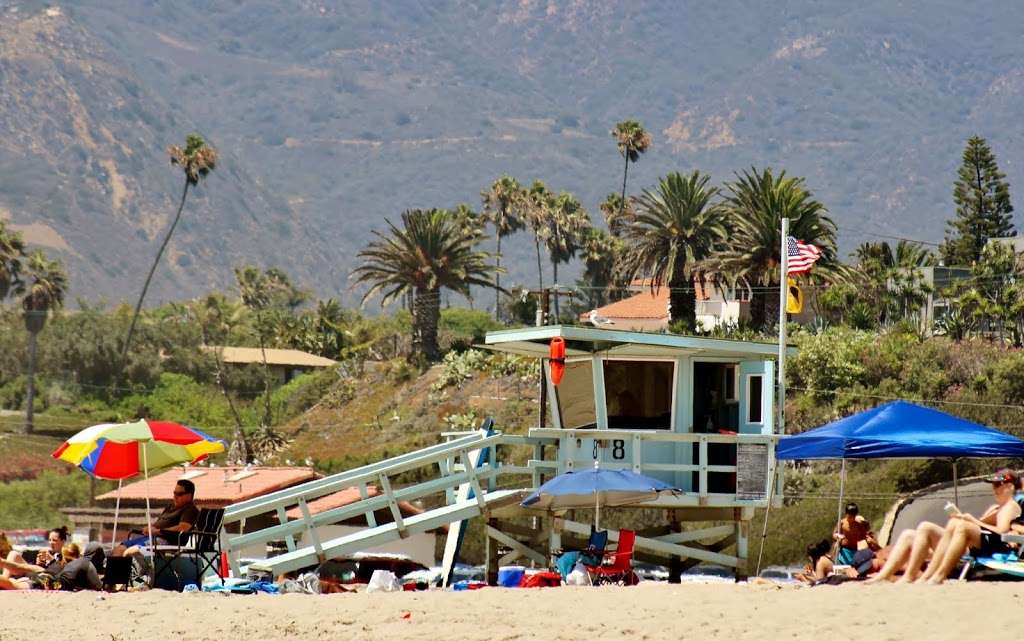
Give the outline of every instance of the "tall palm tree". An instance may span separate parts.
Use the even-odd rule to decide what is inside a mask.
[[[20,273],[22,268],[21,260],[25,255],[25,244],[20,233],[7,230],[4,221],[0,220],[0,302],[9,295],[19,295],[21,287]]]
[[[549,232],[544,240],[552,263],[554,284],[558,286],[558,266],[562,263],[568,263],[577,253],[583,230],[590,226],[589,215],[575,196],[567,192],[563,192],[550,200],[550,221]],[[559,318],[559,299],[557,291],[554,297],[555,318]]]
[[[728,193],[725,203],[729,213],[729,248],[717,261],[717,267],[731,276],[734,281],[741,280],[753,289],[750,309],[752,325],[759,330],[767,330],[778,316],[778,292],[782,218],[790,218],[790,236],[803,242],[816,245],[823,253],[813,268],[816,279],[841,279],[846,272],[836,259],[836,228],[823,204],[814,199],[801,178],[787,176],[783,170],[776,176],[770,168],[760,171],[752,169],[736,175],[736,181],[727,183]]]
[[[495,318],[499,320],[500,276],[502,254],[501,250],[502,238],[522,229],[526,226],[522,216],[525,199],[525,192],[517,179],[504,174],[496,180],[488,191],[481,192],[484,216],[488,222],[494,226],[496,242],[495,265],[496,266],[494,287],[495,293]]]
[[[442,209],[416,209],[403,212],[401,229],[387,220],[388,234],[373,231],[376,238],[357,255],[363,262],[351,273],[355,282],[370,285],[362,302],[381,292],[383,306],[411,290],[414,297],[414,345],[428,360],[436,360],[439,355],[437,336],[440,313],[440,294],[442,288],[448,288],[468,297],[471,286],[490,287],[493,283],[494,266],[489,263],[490,253],[475,250],[476,237],[465,230],[451,213]]]
[[[719,190],[709,185],[710,177],[696,170],[685,176],[675,171],[661,179],[656,190],[647,190],[633,199],[634,210],[622,237],[627,249],[623,258],[623,269],[630,278],[649,278],[652,291],[666,285],[669,289],[670,320],[683,322],[690,332],[696,327],[696,300],[694,280],[703,278],[704,261],[710,258],[726,236],[725,211],[714,200]]]
[[[180,219],[190,188],[195,186],[215,168],[217,160],[217,151],[207,144],[203,137],[197,134],[188,134],[184,148],[173,144],[167,149],[171,164],[181,167],[185,178],[182,194],[174,219],[163,240],[148,274],[136,305],[120,355],[120,369],[124,368],[128,351],[138,318],[147,292],[156,269]]]
[[[550,230],[552,211],[552,200],[553,196],[542,181],[536,180],[531,186],[527,193],[526,214],[526,221],[534,235],[538,272],[538,289],[543,291],[543,274],[540,249]]]
[[[619,152],[624,158],[624,170],[622,190],[620,198],[621,211],[624,215],[626,204],[626,188],[629,163],[638,161],[640,155],[646,152],[652,142],[650,134],[646,131],[640,122],[633,120],[626,120],[616,124],[611,134],[616,140]]]
[[[34,426],[34,404],[35,390],[34,379],[37,357],[37,337],[45,326],[50,311],[62,305],[67,288],[67,276],[60,261],[48,259],[44,252],[37,250],[28,255],[26,267],[26,285],[22,302],[25,326],[30,336],[27,381],[25,434],[32,433]]]

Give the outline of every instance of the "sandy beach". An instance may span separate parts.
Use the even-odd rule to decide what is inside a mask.
[[[938,587],[845,585],[810,588],[738,584],[695,584],[673,585],[650,583],[631,588],[614,587],[513,590],[495,588],[458,593],[335,594],[322,596],[185,594],[161,592],[111,594],[99,599],[96,593],[0,593],[0,641],[43,639],[55,641],[128,641],[175,638],[184,641],[233,641],[349,639],[369,640],[423,639],[512,641],[518,639],[578,640],[611,639],[821,639],[825,638],[910,639],[962,639],[983,634],[990,638],[1007,638],[1020,632],[1018,617],[1024,583],[953,583]]]

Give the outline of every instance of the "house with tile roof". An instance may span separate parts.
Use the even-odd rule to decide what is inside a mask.
[[[239,366],[252,365],[262,365],[265,352],[267,366],[278,383],[282,384],[286,383],[299,374],[336,365],[337,361],[299,350],[291,349],[275,349],[269,348],[263,349],[251,347],[221,346],[202,346],[203,351],[218,354],[222,362],[227,365]]]

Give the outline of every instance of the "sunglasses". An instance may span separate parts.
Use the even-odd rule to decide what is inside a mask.
[[[184,496],[189,494],[188,492],[182,491],[174,491],[172,495],[176,497],[179,496]]]

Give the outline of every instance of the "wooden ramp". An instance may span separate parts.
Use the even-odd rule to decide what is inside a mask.
[[[469,519],[483,514],[489,505],[499,505],[512,496],[517,496],[521,493],[516,490],[497,490],[483,495],[481,501],[474,498],[439,507],[405,519],[400,530],[399,524],[394,522],[363,530],[323,542],[319,551],[312,544],[249,566],[253,569],[270,572],[276,576],[286,572],[316,565],[324,558],[335,558],[401,539],[411,535],[430,531],[452,523]]]

